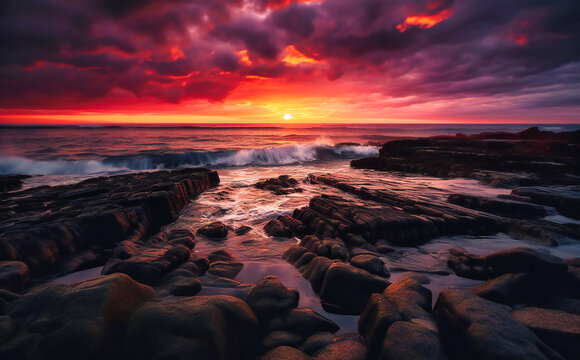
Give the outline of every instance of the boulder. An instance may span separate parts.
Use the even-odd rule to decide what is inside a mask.
[[[262,346],[263,350],[267,351],[280,346],[288,346],[298,348],[302,343],[305,339],[300,335],[296,334],[285,331],[272,331],[266,336],[262,342]]]
[[[387,360],[410,359],[419,360],[439,360],[448,359],[445,355],[440,341],[438,335],[437,329],[432,322],[416,319],[410,321],[401,321],[393,323],[388,330],[382,346],[380,360]]]
[[[272,330],[282,330],[308,337],[316,333],[323,333],[327,332],[334,333],[340,328],[337,324],[316,312],[309,309],[291,309],[287,314],[273,319],[268,326]]]
[[[365,270],[372,274],[373,274],[388,278],[390,275],[390,273],[386,267],[384,261],[379,257],[373,254],[361,254],[350,258],[350,264],[357,267]]]
[[[271,350],[259,359],[262,360],[308,360],[311,358],[307,354],[293,347],[287,346],[280,346]]]
[[[227,237],[228,233],[228,229],[221,221],[216,221],[209,224],[205,225],[201,227],[197,230],[197,234],[205,236],[206,238],[215,239],[222,239]]]
[[[3,289],[13,291],[22,291],[27,285],[29,280],[30,272],[28,267],[25,263],[18,261],[0,261],[0,289]]]
[[[390,283],[378,276],[370,274],[366,271],[341,262],[335,262],[326,271],[320,292],[320,296],[321,302],[325,310],[334,313],[356,315],[360,314],[364,308],[371,294],[382,292]]]
[[[258,320],[247,304],[241,300],[230,296],[219,295],[215,296],[198,296],[186,299],[166,300],[162,302],[149,302],[140,307],[130,319],[127,334],[125,358],[130,359],[225,359],[246,359],[255,358],[257,352],[258,336]]]
[[[441,338],[451,358],[490,359],[563,359],[560,355],[543,342],[530,330],[510,316],[510,310],[507,306],[494,303],[476,296],[457,290],[446,289],[440,293],[435,308],[435,312],[438,322]]]
[[[241,225],[243,226],[237,227],[234,231],[237,236],[245,235],[253,229],[252,227],[245,225]]]
[[[137,307],[154,297],[154,290],[133,280],[129,276],[122,274],[115,274],[92,280],[70,285],[51,283],[31,289],[28,293],[11,302],[4,313],[11,318],[15,327],[19,329],[18,334],[0,345],[0,357],[6,359],[17,359],[21,358],[32,359],[95,359],[108,358],[121,352],[122,344],[122,337],[130,317]]]
[[[313,356],[313,359],[318,360],[363,360],[367,359],[366,349],[364,345],[360,342],[356,340],[352,339],[347,339],[339,341],[333,343],[321,350]]]
[[[237,261],[229,251],[225,250],[216,250],[208,255],[209,262],[209,266],[208,273],[216,276],[229,278],[230,279],[234,279],[239,273],[243,268],[243,263]]]
[[[298,291],[286,288],[275,276],[267,276],[259,281],[256,285],[250,292],[246,302],[258,317],[260,319],[269,319],[277,316],[286,314],[289,310],[294,309],[298,306],[299,299],[299,295]]]
[[[291,232],[289,228],[281,222],[279,220],[273,219],[268,222],[264,227],[264,230],[268,236],[276,237],[287,238],[291,236]]]
[[[302,189],[298,187],[298,181],[295,179],[287,175],[282,175],[277,178],[272,178],[261,181],[253,185],[257,188],[270,191],[277,195],[285,195],[296,192],[302,192]]]

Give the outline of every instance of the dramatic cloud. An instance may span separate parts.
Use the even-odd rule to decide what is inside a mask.
[[[321,108],[332,102],[343,112],[381,116],[389,109],[403,117],[442,118],[432,115],[441,110],[469,120],[475,113],[493,118],[494,112],[523,117],[533,108],[561,112],[570,121],[569,110],[580,108],[580,3],[576,0],[541,1],[537,0],[343,0],[309,1],[269,0],[4,0],[0,7],[0,108],[22,111],[26,109],[84,109],[88,111],[105,110],[111,103],[119,110],[124,102],[133,111],[139,103],[145,108],[170,104],[179,112],[179,107],[204,102],[211,104],[277,102],[299,108],[301,96],[312,105],[318,101]],[[458,104],[472,107],[460,112]]]

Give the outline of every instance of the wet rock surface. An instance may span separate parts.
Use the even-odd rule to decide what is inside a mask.
[[[133,245],[147,238],[162,226],[175,219],[181,209],[195,196],[219,183],[219,178],[216,172],[205,169],[184,169],[172,171],[162,171],[94,178],[76,184],[51,187],[40,187],[7,194],[0,198],[0,261],[20,261],[27,265],[33,278],[62,270],[71,271],[102,264],[108,259],[107,252],[126,240],[125,252],[130,253]],[[80,257],[76,255],[84,251],[89,252]],[[27,284],[20,284],[16,287],[24,288]],[[68,266],[61,267],[65,262]]]
[[[0,175],[0,198],[3,196],[2,192],[14,191],[20,189],[22,185],[24,180],[31,176],[25,175]]]
[[[269,191],[277,195],[286,195],[292,193],[298,192],[302,192],[302,191],[297,180],[287,175],[280,175],[282,176],[261,181],[253,185],[256,188]]]

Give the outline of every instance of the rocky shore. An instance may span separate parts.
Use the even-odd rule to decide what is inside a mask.
[[[285,175],[257,182],[250,187],[273,197],[297,196],[308,186],[319,190],[304,207],[268,218],[258,230],[253,223],[230,226],[214,219],[192,230],[171,226],[185,206],[196,206],[196,197],[220,185],[217,172],[203,168],[148,172],[90,179],[77,184],[16,190],[18,186],[3,190],[0,200],[0,359],[345,359],[580,359],[580,258],[560,258],[545,249],[580,245],[580,193],[579,133],[544,133],[534,128],[518,134],[484,134],[387,142],[378,157],[352,161],[352,167],[450,178],[467,177],[512,190],[498,197],[453,191],[432,199],[415,192],[397,191],[387,184],[367,188],[358,179],[340,174],[311,174],[303,180]],[[240,275],[248,265],[229,249],[216,247],[231,237],[252,236],[261,230],[271,243],[289,240],[287,248],[278,255],[299,272],[317,295],[324,313],[300,305],[302,294],[274,276],[266,276],[254,283],[241,282]],[[417,264],[416,271],[400,271],[401,258],[413,263],[410,250],[420,253],[438,239],[485,238],[502,233],[521,240],[521,246],[478,254],[454,245],[434,255],[445,261],[434,264]],[[93,279],[69,283],[55,280],[65,275],[93,269],[101,273]],[[464,279],[467,286],[434,287],[433,277]],[[337,318],[355,318],[358,325],[355,333],[344,333]],[[210,251],[198,252],[199,243],[218,244]],[[325,189],[335,189],[334,195],[325,195]]]

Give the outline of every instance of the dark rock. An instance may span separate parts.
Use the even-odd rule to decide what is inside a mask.
[[[29,279],[29,271],[28,267],[25,263],[17,261],[0,261],[0,289],[5,289],[13,291],[22,291],[28,283]]]
[[[253,228],[249,226],[245,225],[243,225],[235,229],[235,234],[239,236],[244,235],[251,231]]]
[[[198,296],[186,299],[167,300],[162,302],[150,302],[143,305],[134,313],[129,322],[126,344],[126,358],[131,359],[247,359],[255,358],[256,353],[258,322],[254,314],[245,302],[230,296],[217,295],[219,296]]]
[[[546,210],[541,206],[531,204],[522,202],[483,197],[461,194],[453,194],[448,197],[448,202],[470,208],[484,211],[493,214],[518,219],[540,218],[546,216]]]
[[[580,149],[580,142],[577,131],[557,133],[540,132],[532,137],[523,132],[514,134],[502,133],[493,133],[457,136],[445,136],[407,140],[396,140],[385,143],[379,152],[379,157],[353,160],[350,167],[358,168],[416,173],[440,177],[468,177],[481,178],[482,171],[501,173],[503,178],[507,177],[505,173],[526,174],[525,178],[512,177],[511,181],[527,183],[529,179],[538,180],[544,183],[578,183],[577,177],[580,173],[580,168],[576,155]],[[483,181],[491,182],[484,177]]]
[[[306,229],[303,223],[298,220],[288,215],[281,215],[276,219],[279,221],[285,226],[288,228],[291,234],[297,236],[301,236],[305,234]]]
[[[346,261],[348,257],[348,251],[344,242],[340,238],[330,239],[325,239],[321,240],[314,235],[307,235],[300,240],[300,245],[304,247],[321,256],[324,256],[331,259],[338,259]]]
[[[580,186],[574,185],[569,186],[549,186],[525,187],[514,189],[512,194],[522,197],[527,197],[533,203],[555,207],[561,214],[576,219],[580,219]]]
[[[320,292],[321,303],[326,311],[335,313],[355,315],[360,314],[364,308],[370,295],[374,293],[382,292],[390,283],[380,277],[371,274],[363,270],[344,263],[337,262],[331,265],[325,273],[324,280]]]
[[[105,266],[102,274],[122,273],[127,274],[137,281],[149,285],[159,285],[165,275],[187,261],[191,255],[190,249],[183,245],[179,245],[175,246],[161,243],[162,244],[153,244],[150,246],[144,246],[139,249],[136,254],[125,260],[111,258]]]
[[[276,237],[287,238],[291,236],[291,233],[290,229],[281,222],[279,220],[273,219],[268,222],[264,227],[264,230],[268,236]]]
[[[208,258],[210,262],[208,273],[212,274],[212,275],[234,279],[239,273],[243,268],[243,264],[235,259],[231,253],[226,250],[218,250],[209,254]]]
[[[566,359],[580,359],[580,315],[576,315],[556,310],[530,307],[516,310],[511,313],[512,317],[526,326],[530,329],[544,342],[562,355]]]
[[[312,335],[305,340],[300,347],[300,351],[301,350],[306,353],[311,355],[332,343],[334,339],[333,333],[326,332],[317,333]]]
[[[328,332],[335,333],[340,328],[337,324],[323,316],[309,309],[291,309],[283,316],[274,319],[270,322],[269,326],[271,330],[282,330],[308,337],[316,333]]]
[[[22,185],[24,179],[26,179],[30,177],[31,176],[25,175],[0,175],[0,192],[4,192],[16,190],[20,189]]]
[[[227,237],[228,233],[228,229],[221,221],[216,221],[201,227],[197,230],[197,234],[203,235],[208,238],[221,239]]]
[[[323,349],[313,356],[313,359],[318,360],[366,360],[366,350],[365,346],[356,340],[349,339],[347,340],[339,341],[332,344]]]
[[[177,296],[193,296],[200,292],[202,287],[200,280],[195,278],[179,277],[175,277],[172,281],[168,286],[168,289],[171,294]]]
[[[260,319],[268,319],[280,315],[288,313],[288,311],[297,307],[299,300],[299,294],[296,290],[288,289],[274,276],[267,276],[258,282],[254,288],[250,292],[246,302],[258,317]]]
[[[253,185],[257,188],[270,191],[278,195],[285,195],[296,192],[302,192],[302,189],[298,187],[298,180],[294,179],[287,175],[282,175],[277,178],[273,178],[261,181]]]
[[[370,254],[362,254],[350,258],[350,262],[352,265],[365,270],[372,274],[373,274],[389,278],[390,274],[383,261],[380,257]]]
[[[532,332],[523,325],[512,318],[509,313],[509,307],[491,302],[476,296],[469,295],[461,291],[447,289],[440,293],[435,308],[435,313],[438,320],[440,334],[446,349],[451,358],[489,359],[561,359],[561,356],[545,344]]]
[[[382,359],[413,358],[440,359],[445,358],[438,336],[437,326],[431,312],[431,292],[423,285],[429,282],[425,276],[415,275],[408,275],[386,288],[382,294],[373,294],[360,317],[358,326],[368,348],[369,354],[372,358],[380,357]]]
[[[175,219],[182,208],[195,196],[219,183],[218,173],[205,169],[181,169],[172,171],[157,171],[93,178],[71,185],[37,187],[18,192],[4,193],[0,200],[0,261],[23,261],[29,268],[33,279],[60,271],[68,272],[103,264],[105,258],[116,245],[122,242],[127,246],[118,250],[114,257],[121,259],[129,258],[133,253],[131,245],[144,241],[162,226]],[[192,248],[189,241],[183,245]]]
[[[29,358],[34,359],[92,359],[109,358],[121,351],[123,334],[130,316],[137,307],[154,296],[154,291],[150,287],[140,284],[123,274],[116,274],[71,285],[51,283],[35,288],[12,302],[4,313],[11,318],[15,327],[19,329],[18,334],[0,345],[0,357],[7,359]]]
[[[438,360],[447,358],[444,354],[437,330],[433,322],[414,320],[412,321],[402,321],[396,322],[390,326],[387,333],[381,349],[381,355],[380,359],[384,360],[391,359]]]
[[[280,346],[271,350],[259,359],[262,360],[308,360],[311,358],[306,354],[299,350],[289,346]]]
[[[560,258],[540,250],[529,248],[515,248],[508,250],[504,250],[482,257],[471,254],[461,249],[451,249],[448,262],[448,266],[452,269],[460,276],[476,279],[487,279],[510,273],[527,273],[538,274],[542,276],[559,276],[565,273],[567,269],[567,264]]]
[[[291,346],[297,349],[304,340],[302,336],[292,333],[284,331],[273,331],[266,336],[262,342],[262,346],[265,351],[281,346]]]

